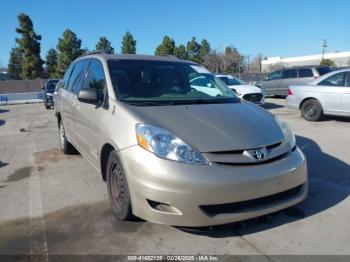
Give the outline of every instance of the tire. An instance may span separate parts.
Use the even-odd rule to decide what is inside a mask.
[[[323,116],[323,111],[322,106],[318,100],[314,99],[309,99],[302,103],[301,110],[302,116],[305,120],[310,121],[314,121],[312,122],[319,121]]]
[[[48,105],[45,105],[46,110],[47,109],[50,109],[52,107]]]
[[[133,217],[132,212],[131,200],[128,186],[125,173],[116,151],[113,150],[110,154],[107,164],[106,173],[108,194],[110,205],[114,216],[119,220],[128,220]]]
[[[76,150],[72,144],[67,140],[64,127],[62,121],[60,121],[59,126],[59,140],[61,151],[65,154],[71,154],[75,152],[76,152]]]

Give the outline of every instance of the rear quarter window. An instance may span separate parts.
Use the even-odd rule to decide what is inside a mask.
[[[331,68],[326,66],[327,67],[317,67],[316,69],[320,76],[321,76],[328,73],[332,71],[332,70]]]
[[[302,68],[298,70],[299,74],[300,79],[301,78],[306,77],[313,77],[313,73],[311,69],[312,68]]]

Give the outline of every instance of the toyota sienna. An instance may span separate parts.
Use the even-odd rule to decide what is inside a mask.
[[[170,57],[163,57],[136,55],[110,55],[99,53],[92,53],[79,58],[70,65],[60,83],[57,99],[57,116],[61,150],[67,154],[77,150],[100,172],[102,180],[106,181],[111,209],[116,218],[123,220],[136,216],[152,222],[182,226],[204,226],[228,223],[259,216],[292,206],[304,200],[307,195],[307,176],[306,159],[296,144],[295,137],[288,125],[267,111],[249,102],[241,100],[221,81],[199,64]],[[198,77],[205,78],[204,84],[191,84],[191,80]]]

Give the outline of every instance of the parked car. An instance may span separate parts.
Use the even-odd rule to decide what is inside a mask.
[[[46,109],[49,109],[54,105],[53,100],[53,95],[55,88],[56,85],[59,80],[55,79],[51,79],[47,81],[47,83],[42,87],[43,91],[44,105]]]
[[[55,110],[55,115],[57,115],[57,110],[55,105],[57,104],[58,98],[57,99],[58,95],[58,92],[60,87],[62,83],[62,80],[59,80],[56,85],[53,93],[53,106]]]
[[[331,72],[333,70],[327,66],[311,66],[309,67],[304,67],[294,68],[279,70],[273,72],[266,77],[264,81],[257,82],[257,86],[263,89],[266,96],[283,96],[283,97],[287,96],[289,85],[304,84],[312,81],[327,73]]]
[[[228,74],[216,74],[216,76],[226,84],[229,88],[233,90],[238,97],[245,100],[259,105],[263,105],[264,103],[264,95],[263,91],[259,88],[253,85],[245,84],[244,81],[243,81]]]
[[[321,119],[323,115],[350,116],[350,69],[344,69],[331,72],[313,81],[306,85],[292,85],[289,90],[287,100],[287,107],[300,110],[304,118],[309,121],[317,121]]]
[[[123,220],[135,215],[148,221],[181,226],[203,226],[227,223],[259,216],[292,206],[304,200],[308,194],[306,158],[296,145],[295,137],[287,124],[259,106],[238,99],[230,89],[205,68],[193,62],[167,57],[132,55],[112,55],[93,53],[79,58],[70,65],[65,74],[58,92],[57,115],[61,150],[67,154],[76,148],[101,174],[101,178],[107,182],[108,195],[112,211],[116,218]],[[205,87],[191,81],[199,77],[205,77]]]

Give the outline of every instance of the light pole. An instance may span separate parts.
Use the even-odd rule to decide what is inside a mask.
[[[324,57],[325,49],[327,46],[327,39],[323,39],[323,43],[322,48],[323,46],[322,51],[322,60],[324,60]]]

